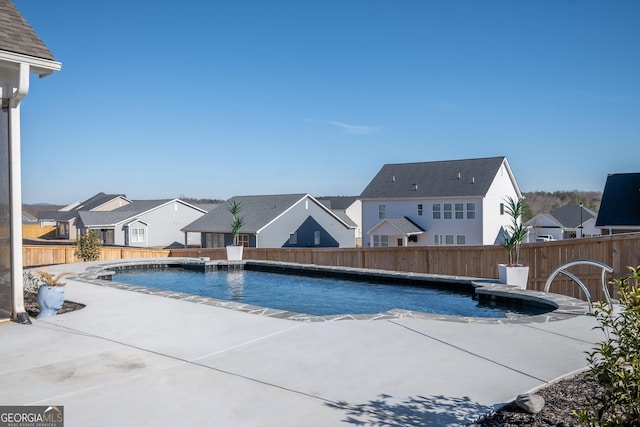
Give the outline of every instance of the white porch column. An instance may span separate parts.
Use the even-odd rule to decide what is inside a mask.
[[[10,171],[9,175],[10,195],[11,227],[10,225],[11,243],[12,300],[12,319],[17,320],[21,323],[30,323],[28,316],[24,307],[23,270],[22,237],[22,208],[21,183],[20,117],[20,102],[27,95],[29,88],[29,64],[19,63],[17,85],[10,99],[9,114],[9,165]]]

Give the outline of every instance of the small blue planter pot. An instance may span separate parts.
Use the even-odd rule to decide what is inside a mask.
[[[40,285],[37,298],[40,309],[40,312],[36,318],[39,319],[55,315],[60,308],[62,308],[65,298],[65,286],[54,286]]]

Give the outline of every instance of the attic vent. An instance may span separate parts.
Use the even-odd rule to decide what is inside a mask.
[[[395,176],[392,176],[392,182],[395,182]]]
[[[459,171],[458,174],[457,179],[461,179],[461,174]]]
[[[475,177],[472,177],[471,183],[474,184],[475,182]]]
[[[418,187],[419,186],[415,183],[413,185],[414,187],[414,191],[417,191]]]

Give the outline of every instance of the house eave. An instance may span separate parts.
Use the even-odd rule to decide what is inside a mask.
[[[473,199],[477,199],[481,200],[487,196],[485,195],[481,195],[463,195],[441,196],[426,195],[411,197],[391,197],[369,198],[364,198],[358,199],[362,202],[383,201],[413,201],[436,200],[452,200]]]
[[[29,65],[31,74],[32,73],[38,74],[40,78],[46,77],[56,71],[60,71],[62,64],[59,62],[45,59],[22,54],[3,50],[0,50],[0,62],[11,63],[16,64],[17,67],[20,64],[25,64]]]

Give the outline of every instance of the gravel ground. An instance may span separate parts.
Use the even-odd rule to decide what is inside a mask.
[[[517,426],[544,427],[553,426],[566,427],[580,426],[575,416],[571,412],[576,409],[586,408],[589,398],[596,396],[599,391],[599,386],[587,379],[587,372],[583,372],[550,385],[536,393],[545,399],[545,406],[540,413],[533,415],[522,410],[512,402],[491,416],[478,423],[477,426],[488,427],[502,426],[511,427]]]
[[[37,294],[30,292],[24,292],[24,301],[25,309],[30,317],[35,318],[40,312],[39,306],[37,300]],[[58,310],[57,314],[61,314],[81,309],[86,306],[83,304],[65,300],[62,308]]]

